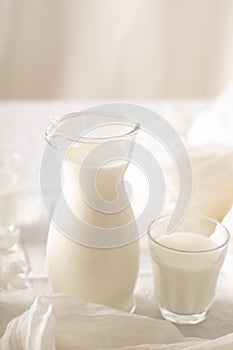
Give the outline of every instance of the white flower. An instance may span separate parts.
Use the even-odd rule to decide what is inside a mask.
[[[15,288],[26,288],[26,284],[20,275],[20,274],[24,273],[28,265],[25,261],[20,261],[17,255],[15,248],[18,240],[8,229],[2,228],[0,230],[0,291],[7,290],[10,285]]]

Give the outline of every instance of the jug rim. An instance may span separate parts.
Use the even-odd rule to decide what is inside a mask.
[[[111,140],[123,138],[133,135],[140,129],[140,125],[134,118],[134,117],[128,114],[123,114],[112,112],[107,112],[91,111],[87,110],[85,111],[75,112],[67,114],[61,117],[56,117],[51,119],[44,133],[44,136],[47,142],[53,147],[52,139],[56,139],[57,137],[61,137],[67,140],[72,142],[89,143],[98,143],[104,140]],[[79,116],[83,116],[85,115],[89,115],[105,117],[113,117],[119,120],[124,122],[124,125],[132,126],[131,130],[111,136],[104,136],[98,137],[82,136],[82,134],[78,136],[73,137],[68,135],[64,132],[59,131],[58,128],[66,121],[72,118]],[[107,126],[115,124],[119,124],[117,121],[115,122],[107,122],[100,125]],[[92,129],[87,130],[91,131]]]

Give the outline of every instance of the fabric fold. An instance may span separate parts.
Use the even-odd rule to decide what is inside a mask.
[[[86,349],[162,349],[166,348],[177,349],[188,349],[190,342],[184,338],[174,325],[166,321],[158,320],[152,318],[125,313],[99,305],[84,302],[72,299],[69,296],[56,294],[51,296],[42,296],[38,297],[30,309],[21,316],[15,319],[10,322],[4,335],[0,343],[0,350],[63,350]]]
[[[197,350],[232,350],[233,342],[233,334],[209,341],[205,339],[191,338],[186,338],[179,332],[177,328],[168,321],[158,320],[144,316],[140,316],[126,313],[108,308],[104,306],[88,303],[73,299],[65,295],[54,294],[50,296],[39,296],[29,310],[19,317],[11,321],[0,343],[0,350],[78,350],[93,349],[98,350],[102,349],[109,350],[117,349],[126,350]]]

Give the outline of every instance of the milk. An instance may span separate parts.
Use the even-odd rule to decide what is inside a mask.
[[[218,244],[209,237],[204,235],[187,232],[176,232],[174,233],[160,236],[156,240],[158,244],[151,244],[151,252],[154,276],[155,290],[159,305],[161,309],[166,309],[173,313],[185,315],[195,314],[199,314],[208,309],[212,302],[214,297],[216,284],[221,266],[224,258],[221,250],[215,250]]]
[[[114,248],[100,248],[82,245],[70,238],[66,232],[61,232],[52,221],[50,227],[47,248],[47,253],[48,269],[50,280],[55,291],[67,293],[74,297],[91,302],[105,304],[111,307],[129,311],[133,309],[134,305],[133,291],[136,283],[139,265],[139,244],[138,240],[132,243],[122,246]],[[135,219],[130,204],[123,208],[120,212],[112,213],[104,213],[94,209],[88,204],[82,196],[79,179],[80,167],[81,160],[92,150],[93,145],[87,144],[79,144],[70,149],[65,158],[62,168],[63,172],[62,181],[62,186],[63,194],[72,212],[80,219],[90,225],[106,230],[110,228],[118,227],[126,224]],[[102,198],[107,201],[111,201],[117,199],[118,195],[116,189],[118,181],[123,177],[128,162],[119,160],[111,163],[107,165],[99,171],[96,181],[96,187],[97,191]],[[97,168],[93,165],[85,167],[87,186],[91,175]],[[66,229],[69,233],[69,222],[65,222]],[[62,209],[58,214],[62,216]],[[93,242],[97,238],[93,236]]]
[[[18,192],[17,184],[18,182],[17,176],[15,173],[8,171],[0,171],[0,226],[9,226],[7,227],[15,226],[16,222],[16,211]]]

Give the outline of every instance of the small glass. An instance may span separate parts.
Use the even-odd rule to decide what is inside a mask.
[[[160,218],[152,223],[148,231],[148,238],[153,270],[154,280],[155,294],[158,306],[163,317],[172,322],[180,324],[196,324],[204,320],[206,317],[214,298],[216,286],[220,270],[225,258],[226,253],[229,240],[229,233],[223,225],[214,219],[207,217],[196,215],[186,215],[183,220],[181,216],[177,215],[178,226],[173,231],[169,232],[169,224],[172,216],[165,216]]]
[[[22,168],[22,159],[19,153],[9,152],[1,152],[0,157],[0,227],[7,227],[11,232],[18,233],[17,224],[17,211],[18,203],[19,185],[19,181]]]

